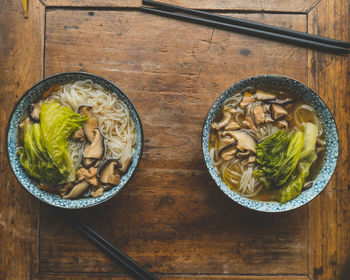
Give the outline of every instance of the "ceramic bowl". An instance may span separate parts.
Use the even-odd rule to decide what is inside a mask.
[[[61,73],[47,78],[39,82],[26,92],[13,110],[8,126],[7,141],[7,148],[10,165],[15,175],[22,186],[38,199],[51,205],[63,208],[74,209],[90,207],[99,204],[108,200],[117,194],[126,184],[134,173],[142,155],[143,137],[143,133],[141,121],[134,106],[128,97],[121,89],[111,82],[101,77],[92,74],[80,72],[71,72],[69,73]],[[127,172],[123,175],[119,184],[99,197],[95,198],[82,198],[74,200],[64,199],[56,195],[40,190],[37,186],[37,182],[27,175],[24,171],[19,161],[17,154],[17,140],[18,126],[24,111],[27,110],[28,105],[39,99],[42,94],[49,89],[51,85],[56,84],[62,85],[67,83],[85,79],[89,79],[105,88],[114,94],[127,105],[132,119],[136,128],[137,138],[135,149],[135,154]]]
[[[272,75],[258,75],[242,80],[234,84],[218,97],[212,106],[207,116],[203,127],[202,140],[202,146],[205,162],[210,174],[215,182],[224,193],[234,201],[245,207],[255,210],[265,212],[281,212],[294,209],[306,204],[318,195],[325,187],[329,181],[335,169],[338,156],[338,135],[336,126],[333,118],[328,108],[318,95],[313,91],[302,83],[288,77]],[[257,88],[277,88],[294,94],[303,99],[315,109],[319,116],[325,130],[327,146],[325,158],[320,171],[316,178],[312,187],[304,191],[296,198],[284,204],[276,202],[263,202],[247,198],[232,190],[222,181],[211,161],[209,153],[209,140],[211,125],[215,117],[222,106],[222,104],[227,98],[232,96],[250,86]]]

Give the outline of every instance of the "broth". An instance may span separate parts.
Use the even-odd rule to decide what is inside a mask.
[[[303,139],[310,139],[310,135],[306,135],[302,130],[307,126],[313,128],[317,127],[317,143],[315,147],[315,151],[317,158],[308,169],[309,173],[304,180],[304,186],[309,182],[315,179],[323,164],[326,150],[325,143],[325,136],[321,122],[316,112],[304,99],[276,88],[259,88],[257,89],[249,88],[226,100],[213,121],[209,141],[209,149],[212,161],[219,175],[226,185],[233,190],[245,196],[255,200],[264,201],[272,201],[276,200],[276,194],[281,192],[282,187],[278,188],[274,184],[269,190],[261,177],[256,176],[258,170],[262,168],[258,162],[259,158],[255,152],[247,150],[240,146],[245,145],[248,150],[247,142],[253,138],[257,146],[265,140],[280,130],[284,130],[290,135],[295,135],[298,130],[303,132]],[[298,176],[300,176],[296,167],[288,181],[289,183]],[[247,141],[239,142],[237,136],[241,137],[244,133]],[[278,117],[277,113],[284,114],[284,117]],[[233,140],[228,137],[229,135],[233,136]],[[271,98],[263,100],[260,98]],[[262,116],[262,108],[264,116]],[[301,146],[305,147],[305,143]]]

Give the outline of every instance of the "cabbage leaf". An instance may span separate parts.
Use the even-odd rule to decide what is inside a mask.
[[[76,177],[74,164],[68,152],[68,139],[74,131],[82,127],[88,119],[74,112],[68,107],[62,106],[58,103],[54,101],[46,101],[42,103],[40,113],[40,124],[27,124],[24,128],[24,147],[18,150],[19,158],[22,165],[27,172],[34,177],[51,184],[55,183],[59,184],[61,183],[74,181]]]

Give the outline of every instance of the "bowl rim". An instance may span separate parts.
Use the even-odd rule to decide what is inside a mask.
[[[24,189],[25,189],[34,197],[45,203],[59,208],[75,210],[76,209],[81,209],[93,207],[109,200],[127,186],[127,184],[134,175],[141,160],[143,154],[144,134],[141,119],[134,105],[128,95],[118,86],[113,82],[101,76],[91,73],[83,71],[70,71],[68,72],[62,72],[51,75],[42,79],[25,91],[21,98],[17,101],[15,103],[9,118],[6,131],[6,155],[12,171],[16,179]],[[20,105],[30,92],[48,80],[64,76],[68,76],[81,75],[86,76],[86,79],[93,78],[96,80],[104,81],[112,87],[115,87],[119,92],[108,90],[120,98],[119,94],[129,102],[134,113],[135,113],[136,125],[134,119],[135,130],[139,124],[140,135],[136,142],[136,146],[139,141],[140,149],[135,164],[131,173],[123,184],[119,187],[119,184],[109,190],[110,194],[103,199],[96,200],[102,197],[92,198],[87,198],[72,200],[62,198],[57,195],[49,193],[39,189],[35,180],[28,176],[19,163],[19,165],[24,175],[31,183],[36,185],[36,188],[41,192],[46,194],[44,195],[55,196],[54,200],[50,201],[32,192],[18,177],[19,174],[15,171],[15,163],[12,162],[9,150],[10,143],[9,136],[14,115],[19,105]],[[87,203],[79,206],[79,201],[94,201],[91,203]],[[119,188],[113,193],[111,191],[115,188]],[[63,204],[55,202],[56,200],[61,201]],[[78,81],[83,79],[70,80],[73,81]],[[130,111],[129,105],[125,104],[128,108]],[[24,109],[25,110],[27,108],[28,104]],[[133,160],[130,166],[131,167]],[[17,136],[17,129],[16,134]]]
[[[207,169],[217,186],[232,200],[242,206],[255,211],[269,213],[284,212],[293,210],[306,205],[321,193],[326,187],[334,175],[338,163],[339,145],[339,135],[336,123],[328,107],[321,97],[317,93],[301,82],[293,78],[284,75],[268,74],[263,74],[259,75],[251,76],[238,81],[222,92],[215,100],[211,106],[206,116],[202,129],[201,143],[202,145],[202,153]],[[303,193],[309,191],[311,188],[302,192],[299,196],[284,204],[272,201],[259,201],[248,198],[241,195],[237,192],[232,190],[225,184],[217,173],[215,168],[210,160],[208,144],[204,143],[210,139],[206,135],[210,136],[210,123],[211,125],[210,117],[213,113],[215,116],[225,100],[226,100],[228,96],[232,96],[240,92],[235,88],[251,80],[257,80],[259,79],[284,79],[294,83],[305,90],[319,101],[323,107],[322,110],[326,113],[329,118],[331,127],[335,129],[333,130],[336,142],[334,148],[336,153],[334,155],[335,159],[335,163],[331,164],[331,174],[322,182],[319,184],[321,185],[316,192],[311,194],[304,200],[298,199]],[[325,167],[328,154],[328,148],[324,160],[315,181],[317,179]],[[321,113],[313,107],[318,114]],[[213,107],[218,106],[216,110]],[[329,143],[327,141],[327,148]],[[322,122],[323,126],[326,125]]]

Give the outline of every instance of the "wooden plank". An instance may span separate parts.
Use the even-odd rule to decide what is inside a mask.
[[[238,34],[217,30],[211,28],[135,12],[109,12],[95,11],[93,16],[89,16],[89,11],[49,11],[47,15],[46,75],[64,71],[81,70],[99,74],[117,83],[132,99],[141,116],[145,132],[145,148],[143,160],[148,161],[149,167],[162,168],[196,168],[202,164],[200,137],[203,122],[211,105],[220,93],[237,81],[252,75],[271,73],[282,74],[306,82],[306,50],[300,48]],[[289,26],[293,23],[293,29],[305,30],[305,17],[301,15],[269,15],[249,15],[250,18],[268,23],[273,22],[280,25]],[[158,95],[149,102],[149,97],[154,94]],[[157,137],[151,137],[156,128]],[[179,134],[179,122],[183,133]],[[184,153],[178,153],[177,147]],[[166,163],[161,159],[166,157]]]
[[[350,133],[349,129],[350,121],[349,115],[350,111],[350,61],[349,57],[343,57],[309,51],[309,86],[317,91],[329,107],[336,121],[340,142],[339,146],[340,150],[337,168],[335,174],[326,189],[310,206],[310,259],[309,270],[312,279],[350,279],[350,243],[349,239],[350,233],[350,183],[349,143]],[[308,27],[309,32],[347,41],[350,41],[349,26],[350,21],[349,12],[349,1],[330,1],[323,1],[309,14]]]
[[[0,52],[1,56],[0,63],[0,147],[0,187],[0,279],[29,279],[38,269],[38,201],[22,188],[13,175],[7,159],[6,139],[7,127],[11,112],[18,100],[29,87],[42,78],[44,14],[44,8],[39,1],[34,0],[29,2],[29,18],[24,20],[21,1],[0,1]]]
[[[264,276],[260,275],[248,276],[226,275],[228,276],[214,275],[155,275],[160,280],[182,280],[189,279],[212,280],[309,280],[308,276],[292,275]],[[134,279],[125,275],[115,275],[107,274],[105,275],[101,274],[97,275],[87,274],[70,274],[48,273],[41,273],[35,277],[35,280],[45,279],[46,280],[59,280],[63,279],[68,280],[107,280],[131,280]]]
[[[181,273],[249,274],[253,272],[261,274],[290,273],[306,273],[307,220],[306,207],[295,211],[274,216],[249,211],[235,204],[225,196],[214,184],[206,171],[190,171],[155,169],[145,168],[142,164],[128,187],[114,199],[96,208],[80,211],[81,218],[117,246],[151,271],[155,273]],[[121,272],[112,261],[66,224],[55,216],[49,209],[43,208],[42,216],[40,260],[42,271],[63,272]]]
[[[271,0],[267,1],[259,0],[248,0],[250,1],[238,0],[234,1],[226,0],[217,1],[213,0],[201,0],[197,1],[183,0],[169,1],[171,0],[163,0],[162,2],[169,3],[186,7],[198,9],[228,10],[235,11],[250,11],[267,12],[265,11],[280,12],[307,13],[311,8],[317,4],[318,0],[296,0],[292,1],[286,0]],[[42,0],[45,5],[49,7],[104,7],[108,8],[131,7],[138,7],[142,4],[142,0]]]
[[[305,82],[307,78],[307,53],[305,49],[228,32],[131,11],[93,11],[49,10],[47,14],[46,75],[64,71],[82,70],[102,75],[117,83],[129,95],[139,112],[143,123],[145,135],[145,148],[140,167],[128,187],[114,199],[96,208],[79,211],[83,219],[94,228],[151,271],[157,273],[252,274],[307,274],[307,208],[302,208],[292,212],[273,216],[249,211],[233,203],[215,186],[208,173],[203,162],[200,142],[201,128],[209,107],[222,91],[237,81],[248,76],[265,73],[284,74]],[[42,212],[40,257],[41,271],[73,273],[81,272],[116,273],[122,271],[114,263],[45,207]],[[278,25],[289,25],[298,30],[306,30],[306,16],[300,15],[265,14],[261,15],[239,15],[265,22],[274,22]]]

